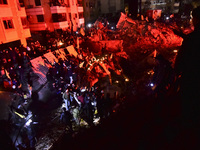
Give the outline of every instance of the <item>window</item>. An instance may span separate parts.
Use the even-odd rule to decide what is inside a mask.
[[[37,6],[41,6],[41,1],[39,0],[35,0],[35,5]]]
[[[53,23],[54,22],[59,22],[66,21],[67,20],[66,15],[66,13],[62,13],[60,14],[52,14]]]
[[[124,4],[124,0],[121,0],[120,3],[122,6]]]
[[[94,7],[94,3],[93,2],[89,2],[89,7],[91,7],[89,8]]]
[[[44,22],[44,16],[42,15],[37,15],[37,18],[38,22]]]
[[[9,20],[3,20],[3,22],[5,29],[13,29],[14,27],[12,20],[11,19]]]
[[[82,6],[82,0],[78,0],[77,3],[78,1],[78,6]]]
[[[99,0],[97,3],[97,6],[101,6],[101,2]]]
[[[94,13],[90,13],[90,16],[91,18],[94,17]]]
[[[8,0],[0,0],[0,4],[8,4],[7,1]]]
[[[109,8],[109,12],[115,12],[116,11],[116,7],[114,6],[110,6]]]
[[[69,20],[71,20],[71,13],[69,13]]]
[[[77,14],[75,14],[75,18],[77,18]]]
[[[80,14],[79,12],[79,18],[84,18],[83,13],[82,11]]]
[[[20,6],[22,7],[26,6],[24,4],[24,1],[23,0],[19,0]]]
[[[21,18],[21,20],[23,28],[28,28],[28,22],[26,17],[22,17],[24,18]]]

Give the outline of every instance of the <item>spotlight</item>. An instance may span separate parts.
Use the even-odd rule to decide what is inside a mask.
[[[177,53],[179,51],[177,50],[173,50],[174,53]]]
[[[150,83],[150,86],[153,87],[155,85],[152,83]]]
[[[128,82],[129,80],[130,79],[126,78],[125,81]]]
[[[90,23],[87,25],[90,29],[92,26],[92,24]]]

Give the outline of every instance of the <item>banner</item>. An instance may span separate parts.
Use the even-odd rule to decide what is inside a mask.
[[[71,54],[75,56],[76,58],[78,54],[74,48],[73,45],[66,47],[67,51],[68,49],[69,54]]]
[[[51,64],[52,65],[55,63],[53,62],[58,62],[58,59],[55,57],[56,56],[51,53],[53,52],[48,52],[50,53],[47,53],[43,55]]]
[[[60,49],[55,51],[56,55],[56,58],[64,60],[68,59],[66,58],[66,54],[64,50],[65,49]]]
[[[36,58],[31,60],[31,63],[33,67],[32,68],[35,74],[37,74],[39,78],[38,81],[40,84],[44,84],[47,80],[46,78],[46,74],[48,71],[48,64],[46,64],[44,60],[43,60],[41,56],[40,56]]]

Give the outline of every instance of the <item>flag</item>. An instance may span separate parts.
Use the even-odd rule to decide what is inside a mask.
[[[76,58],[78,54],[74,48],[73,45],[66,47],[67,51],[68,49],[69,54],[71,54],[75,56]]]

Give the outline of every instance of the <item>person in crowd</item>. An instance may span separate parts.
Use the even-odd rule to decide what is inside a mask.
[[[71,105],[70,102],[71,102],[70,99],[69,89],[67,88],[63,94],[62,97],[65,103],[66,110],[69,111]]]
[[[83,109],[86,119],[86,120],[89,125],[93,125],[93,111],[91,102],[91,98],[88,92],[85,94],[84,100],[84,104]]]
[[[73,117],[74,120],[77,126],[81,125],[80,124],[80,110],[78,105],[72,105],[72,110],[71,110]]]
[[[98,95],[97,96],[97,109],[98,115],[102,121],[103,117],[104,119],[105,112],[105,108],[104,110],[105,106],[105,102],[104,91],[100,91],[102,92]]]
[[[181,80],[180,81],[180,89],[182,112],[181,110],[183,124],[191,126],[192,125],[197,125],[200,121],[200,77],[199,79],[200,71],[200,60],[199,62],[200,54],[200,50],[199,52],[200,44],[199,40],[200,36],[200,7],[196,7],[192,12],[192,22],[194,26],[194,31],[185,37],[181,47],[176,58],[175,64],[176,78]]]
[[[73,131],[72,124],[72,119],[73,117],[71,113],[67,110],[66,109],[64,106],[62,109],[62,113],[60,117],[60,122],[64,124],[68,129],[69,127],[69,132],[72,132]]]

